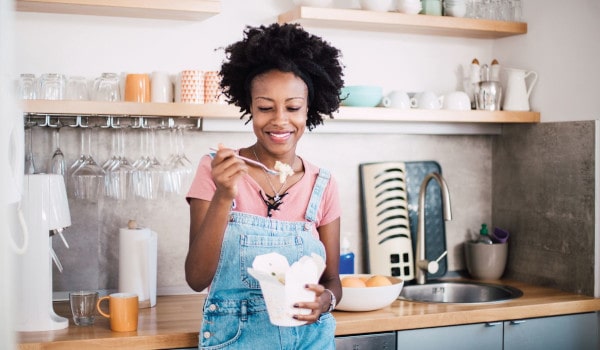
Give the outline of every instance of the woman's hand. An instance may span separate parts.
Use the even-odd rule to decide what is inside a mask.
[[[315,292],[315,300],[312,302],[299,302],[294,305],[294,307],[304,309],[310,309],[312,313],[305,315],[299,314],[293,315],[294,319],[301,321],[307,321],[307,325],[316,322],[319,318],[321,314],[326,312],[329,308],[331,301],[331,294],[325,292],[325,286],[318,284],[307,284],[305,289],[310,290]]]
[[[212,160],[211,164],[212,168],[211,174],[212,176],[218,191],[232,200],[237,194],[237,182],[242,176],[248,172],[248,167],[244,161],[236,157],[237,153],[233,150],[225,147],[221,144],[219,144],[219,148]]]

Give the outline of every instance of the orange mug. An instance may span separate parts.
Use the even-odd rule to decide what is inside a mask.
[[[110,320],[110,327],[112,331],[119,332],[129,332],[137,330],[138,320],[138,303],[139,303],[137,294],[131,293],[115,293],[102,297],[97,301],[96,307],[99,313]],[[108,299],[109,307],[109,313],[105,313],[101,307],[101,302]]]
[[[148,74],[127,74],[125,84],[125,101],[136,102],[150,102],[150,90],[151,92],[150,83],[150,79]]]

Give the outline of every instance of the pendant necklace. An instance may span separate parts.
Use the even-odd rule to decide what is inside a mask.
[[[283,203],[282,199],[288,194],[287,192],[280,194],[285,186],[287,182],[287,177],[284,181],[278,191],[275,188],[271,180],[269,175],[265,169],[263,169],[265,177],[275,196],[270,196],[265,192],[263,196],[262,190],[259,190],[259,193],[264,202],[267,207],[267,216],[270,217],[272,216],[272,210],[279,210],[279,206]],[[252,150],[255,157],[258,162],[262,163],[257,154],[253,145]]]

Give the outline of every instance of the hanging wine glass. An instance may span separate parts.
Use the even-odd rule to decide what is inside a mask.
[[[54,144],[55,149],[49,161],[48,168],[48,173],[58,174],[64,177],[66,169],[66,164],[65,160],[64,155],[60,147],[60,130],[62,126],[59,119],[58,125],[55,130],[53,134]]]
[[[127,200],[133,192],[134,187],[133,180],[133,173],[135,172],[135,168],[130,163],[127,159],[124,153],[125,131],[124,127],[118,130],[117,146],[118,150],[118,161],[113,164],[107,170],[106,194],[110,197],[117,200]]]
[[[36,168],[33,153],[33,144],[32,140],[33,136],[33,125],[26,125],[25,130],[25,148],[26,146],[25,159],[24,168],[25,174],[32,174],[36,173]]]
[[[104,184],[105,175],[105,171],[96,163],[91,154],[91,128],[87,128],[83,131],[86,133],[86,143],[88,152],[82,164],[73,171],[71,178],[74,182],[75,194],[76,198],[85,200],[96,201],[101,196]]]

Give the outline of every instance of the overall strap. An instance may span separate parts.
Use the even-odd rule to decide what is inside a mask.
[[[317,214],[322,198],[324,192],[330,178],[330,172],[326,169],[320,168],[318,177],[314,186],[313,189],[306,212],[305,217],[306,220],[312,222],[316,221]]]

